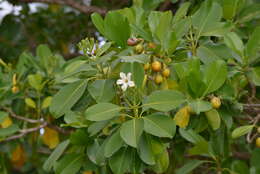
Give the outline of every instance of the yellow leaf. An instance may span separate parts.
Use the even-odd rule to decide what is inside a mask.
[[[42,109],[49,107],[50,103],[51,105],[52,98],[53,97],[49,96],[44,99],[41,107],[42,107]]]
[[[184,128],[188,125],[190,117],[190,114],[187,106],[182,108],[175,114],[175,115],[174,119],[176,123],[176,125],[177,125],[182,128]]]
[[[32,108],[36,108],[36,103],[30,98],[26,98],[25,101],[26,105]]]
[[[8,117],[10,116],[6,117],[2,123],[0,124],[1,126],[1,128],[6,128],[12,125],[13,123],[10,117]]]
[[[12,153],[11,157],[12,165],[13,163],[14,167],[19,168],[21,168],[24,164],[26,160],[26,154],[22,146],[21,145],[17,145],[13,152]]]
[[[60,142],[59,140],[59,136],[57,131],[53,129],[47,127],[44,129],[43,142],[43,143],[49,147],[51,149],[55,148],[59,143]]]
[[[93,174],[93,172],[91,171],[84,171],[83,174]]]

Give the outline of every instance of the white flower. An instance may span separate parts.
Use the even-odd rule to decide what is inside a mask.
[[[125,90],[129,87],[134,87],[135,85],[134,81],[131,81],[131,75],[132,75],[131,73],[127,73],[127,76],[125,73],[121,72],[120,73],[120,78],[122,79],[118,79],[116,83],[118,84],[116,85],[121,85],[122,90],[125,91],[127,91]]]

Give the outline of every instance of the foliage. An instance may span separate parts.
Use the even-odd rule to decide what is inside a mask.
[[[1,169],[3,173],[14,170],[24,173],[41,173],[74,174],[78,173],[117,174],[162,173],[169,174],[202,173],[239,173],[249,174],[260,172],[259,163],[260,149],[253,143],[259,135],[259,102],[260,68],[259,57],[260,45],[259,24],[254,20],[260,16],[254,15],[258,10],[252,9],[252,2],[209,0],[194,5],[188,2],[183,3],[175,14],[170,11],[163,12],[153,11],[157,1],[134,1],[132,7],[108,12],[104,18],[96,13],[91,14],[91,18],[98,31],[108,40],[102,45],[93,38],[86,38],[77,45],[84,55],[65,62],[62,57],[54,53],[45,45],[38,45],[35,56],[27,52],[22,53],[16,66],[1,60],[0,116],[1,158]]]

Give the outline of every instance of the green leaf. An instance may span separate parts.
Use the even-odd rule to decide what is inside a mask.
[[[150,61],[150,56],[146,54],[140,54],[140,55],[124,56],[120,56],[120,58],[123,62],[127,62],[131,63],[136,62],[144,64]]]
[[[120,129],[120,133],[121,137],[124,141],[127,144],[131,146],[136,148],[138,144],[143,131],[144,124],[142,119],[135,118],[133,119],[128,121],[122,124],[122,125]]]
[[[226,34],[225,33],[224,40],[225,44],[241,57],[243,57],[244,53],[244,46],[243,42],[239,36],[234,32],[230,32]]]
[[[156,164],[153,166],[152,166],[154,171],[157,173],[163,173],[168,169],[169,163],[169,155],[167,149],[165,149],[164,152],[157,156],[156,160]]]
[[[109,39],[116,42],[119,46],[124,47],[126,47],[127,41],[127,40],[130,36],[130,27],[128,22],[127,19],[118,12],[114,11],[109,11],[104,20],[104,26],[105,36]],[[123,31],[125,32],[122,32]]]
[[[1,111],[0,112],[0,123],[1,123],[8,117],[9,113]]]
[[[88,146],[87,150],[87,154],[90,160],[94,163],[100,166],[103,166],[105,163],[105,158],[104,153],[106,145],[106,144],[108,141],[108,139],[104,140],[100,146],[100,144],[96,138],[94,142],[92,145]]]
[[[256,67],[254,67],[251,72],[249,77],[251,78],[253,83],[257,86],[260,86],[260,66]]]
[[[52,115],[56,118],[58,118],[60,117],[70,110],[74,104],[78,101],[83,94],[87,86],[87,80],[81,80],[67,85],[62,88],[61,89],[53,98],[52,102],[50,106],[50,112],[54,114]]]
[[[200,8],[192,17],[192,22],[193,26],[197,29],[197,39],[205,33],[210,31],[220,24],[220,22],[222,15],[222,9],[220,5],[218,3],[210,1],[205,1]]]
[[[39,45],[36,50],[36,55],[40,58],[40,62],[42,66],[46,69],[48,69],[49,65],[50,66],[49,62],[54,60],[51,60],[52,54],[52,53],[48,46],[46,45]]]
[[[239,160],[235,160],[234,162],[233,160],[231,167],[232,171],[233,171],[239,174],[249,174],[249,172],[250,174],[248,165],[245,161]]]
[[[129,163],[131,159],[131,157],[129,153],[130,153],[130,148],[128,147],[124,147],[126,148],[121,148],[118,152],[109,159],[109,165],[114,174],[124,174],[127,170],[129,166]]]
[[[260,3],[253,3],[248,5],[246,6],[248,7],[243,8],[241,12],[239,14],[237,18],[236,18],[238,23],[245,23],[250,21],[251,20],[259,18],[260,12]]]
[[[96,80],[88,86],[88,90],[91,95],[96,101],[98,103],[107,102],[111,101],[114,97],[115,95],[114,82],[113,80]]]
[[[84,155],[75,153],[71,153],[73,154],[69,154],[65,155],[60,161],[59,160],[55,168],[55,173],[58,174],[76,174],[80,169],[83,163],[84,157]]]
[[[120,136],[120,132],[119,130],[113,134],[109,139],[105,147],[105,152],[104,154],[106,158],[107,156],[107,158],[112,156],[115,153],[123,146],[124,142]]]
[[[210,110],[206,112],[205,113],[205,114],[207,118],[209,123],[213,130],[217,130],[219,128],[221,123],[221,119],[219,114],[217,110],[213,109]]]
[[[185,17],[189,8],[191,4],[190,2],[186,2],[182,4],[181,4],[180,8],[177,10],[173,18],[173,24],[175,24],[179,21],[184,17]]]
[[[95,121],[101,121],[108,120],[116,116],[119,116],[119,112],[122,108],[117,105],[109,103],[99,103],[97,104],[92,106],[86,109],[88,110],[85,111],[85,115],[88,120]]]
[[[249,62],[250,62],[254,61],[257,57],[258,53],[260,49],[260,27],[256,27],[254,31],[250,37],[246,45],[246,55],[248,58]]]
[[[224,0],[226,1],[222,1],[223,13],[223,17],[226,19],[232,19],[236,14],[238,6],[239,0]]]
[[[186,130],[182,128],[180,128],[179,131],[180,135],[185,139],[190,142],[194,144],[197,144],[198,142],[205,141],[205,139],[194,131],[192,129]]]
[[[18,125],[14,124],[12,124],[12,125],[6,128],[0,128],[0,137],[3,137],[11,135],[17,132],[19,129]],[[0,141],[1,143],[1,139]]]
[[[70,142],[71,141],[67,140],[65,141],[64,141],[57,146],[56,149],[55,149],[44,163],[43,165],[43,169],[48,172],[50,172],[50,171],[54,164],[59,158],[63,153],[69,144]]]
[[[185,102],[185,98],[183,94],[177,91],[171,90],[163,90],[161,91],[156,91],[154,92],[150,95],[147,98],[144,102],[143,106],[145,109],[150,108],[152,108],[159,111],[167,112],[178,107],[183,103]]]
[[[242,126],[237,128],[233,130],[232,135],[231,133],[232,138],[237,138],[246,134],[250,132],[254,127],[254,125],[244,125],[246,126]]]
[[[25,101],[26,105],[32,108],[36,108],[36,103],[30,98],[25,98]]]
[[[205,74],[205,82],[207,85],[207,87],[205,91],[203,96],[210,93],[215,91],[221,87],[224,83],[227,77],[227,68],[226,63],[220,60],[218,60],[211,63],[206,66],[204,74]]]
[[[93,23],[98,30],[102,35],[105,35],[105,32],[104,21],[101,16],[101,15],[97,13],[93,13],[92,15],[91,13],[91,19]]]
[[[76,145],[83,146],[87,146],[89,143],[91,139],[90,140],[88,133],[84,130],[86,129],[77,129],[76,131],[70,134],[70,140],[71,144]]]
[[[155,136],[162,137],[173,138],[174,134],[175,136],[176,126],[173,120],[169,117],[162,114],[154,114],[152,115],[148,115],[150,116],[143,117],[144,123],[144,129],[146,132]]]
[[[203,163],[204,163],[204,161],[196,160],[191,160],[182,167],[178,169],[177,168],[176,174],[188,174],[193,170],[199,166]]]
[[[155,155],[153,151],[152,143],[153,143],[151,139],[153,138],[149,135],[145,133],[144,132],[140,139],[140,142],[138,146],[138,153],[142,161],[143,161],[147,164],[150,165],[154,165],[155,163]]]
[[[197,99],[199,100],[194,100],[189,103],[189,105],[192,109],[192,112],[193,110],[196,114],[200,114],[198,113],[208,111],[211,109],[212,109],[211,103],[210,103],[206,101],[201,100]]]
[[[41,75],[39,74],[33,74],[32,76],[32,74],[28,76],[28,81],[30,85],[30,86],[39,91],[41,91],[43,87],[42,80],[43,80]]]

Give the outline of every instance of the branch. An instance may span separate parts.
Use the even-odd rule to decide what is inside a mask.
[[[27,3],[31,3],[35,2],[44,3],[53,4],[66,5],[78,10],[79,11],[83,13],[88,14],[95,12],[102,14],[106,14],[107,10],[103,8],[100,8],[96,6],[87,6],[83,4],[79,3],[74,0],[17,0],[20,2]]]
[[[11,117],[15,118],[19,120],[25,121],[31,123],[43,123],[43,121],[41,120],[37,120],[31,119],[21,116],[20,116],[16,114],[10,109],[6,107],[1,107],[1,109],[9,113]]]
[[[30,133],[37,131],[42,128],[46,127],[47,126],[47,122],[44,122],[44,123],[40,125],[37,127],[26,129],[19,131],[22,133],[12,136],[11,136],[1,141],[2,142],[6,142],[21,138],[22,137]]]

